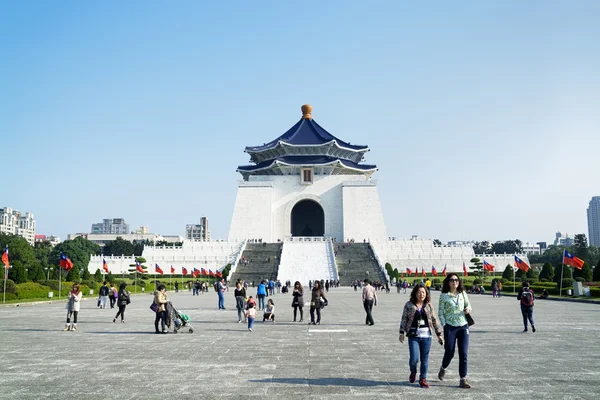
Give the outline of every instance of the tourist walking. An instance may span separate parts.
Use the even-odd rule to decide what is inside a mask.
[[[246,290],[242,286],[242,284],[239,280],[236,284],[236,288],[234,291],[234,295],[236,303],[236,307],[238,316],[238,323],[241,323],[244,312],[245,304]]]
[[[217,282],[218,302],[218,308],[224,310],[226,309],[224,305],[225,297],[224,292],[225,294],[226,288],[225,280],[223,277],[221,280]]]
[[[261,281],[259,285],[258,286],[257,291],[258,307],[259,311],[260,311],[264,309],[264,300],[267,294],[267,290],[266,288],[265,281]]]
[[[419,385],[425,388],[430,388],[427,382],[428,358],[431,345],[432,332],[432,328],[436,335],[439,343],[443,345],[442,329],[431,304],[430,292],[423,285],[418,285],[413,288],[410,296],[410,300],[405,304],[401,320],[399,334],[399,341],[403,344],[405,336],[408,337],[409,357],[409,365],[410,371],[409,382],[414,383],[416,379],[417,365],[420,360]]]
[[[117,301],[118,311],[114,319],[113,318],[113,323],[115,323],[117,318],[120,316],[122,324],[124,321],[124,315],[126,307],[131,302],[130,297],[130,292],[126,290],[127,283],[122,282],[119,287]]]
[[[365,323],[370,326],[374,325],[374,322],[372,314],[372,308],[377,305],[377,296],[375,288],[370,284],[370,280],[366,279],[365,278],[364,285],[362,292],[362,300],[363,304],[366,314],[366,318]]]
[[[441,368],[438,374],[438,379],[443,380],[447,369],[455,353],[456,343],[458,343],[460,383],[460,388],[472,388],[467,380],[468,364],[469,329],[465,315],[471,313],[471,307],[467,295],[457,274],[451,273],[444,280],[439,302],[438,314],[444,333],[445,350]]]
[[[82,297],[82,293],[78,284],[74,284],[71,291],[67,294],[67,307],[66,305],[67,312],[67,316],[65,328],[63,329],[64,331],[77,330],[77,324],[78,314],[80,310],[80,301]],[[73,316],[73,320],[71,323],[71,316]]]
[[[99,292],[100,308],[103,309],[107,308],[109,297],[109,293],[110,291],[106,281],[104,281],[102,286],[100,287]]]
[[[294,311],[293,312],[294,317],[293,322],[297,322],[297,311],[299,310],[300,317],[299,322],[303,322],[303,307],[304,303],[303,294],[303,288],[300,282],[296,281],[294,285],[293,296],[292,306]]]
[[[115,289],[114,283],[111,282],[110,284],[109,295],[110,305],[111,309],[113,309],[115,305],[118,295],[118,291],[116,287]]]
[[[165,324],[166,324],[167,316],[166,304],[168,300],[166,292],[166,287],[162,284],[158,286],[156,293],[155,291],[154,304],[158,305],[158,309],[156,313],[154,325],[155,325],[155,333],[157,334],[161,333],[166,334],[167,330]],[[160,332],[158,326],[160,320],[162,329]]]
[[[534,291],[530,287],[530,283],[526,281],[522,283],[522,287],[519,292],[516,299],[520,302],[520,306],[522,315],[524,328],[523,332],[525,333],[528,332],[528,321],[531,325],[531,329],[534,334],[536,331],[533,318],[534,296]]]
[[[311,299],[310,310],[311,322],[308,324],[316,325],[320,324],[321,318],[321,308],[328,303],[321,285],[320,281],[315,280],[313,288],[311,292]],[[315,323],[315,321],[315,312],[316,310],[317,318]]]

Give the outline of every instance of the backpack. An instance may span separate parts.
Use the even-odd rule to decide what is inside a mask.
[[[533,305],[534,298],[533,293],[529,288],[524,288],[521,295],[521,304],[524,306],[529,307]]]

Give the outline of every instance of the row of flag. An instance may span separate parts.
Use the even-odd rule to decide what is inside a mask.
[[[201,268],[201,269],[194,268],[190,274],[194,277],[202,276],[215,277],[222,277],[222,272],[220,271],[213,272],[212,270],[208,269]],[[164,272],[158,264],[155,264],[155,273],[163,275]],[[181,267],[181,275],[188,275],[188,271],[185,267]],[[175,268],[171,265],[171,274],[175,274],[176,272]]]
[[[491,272],[495,271],[495,268],[496,267],[484,260],[483,266],[483,270]],[[463,261],[463,273],[465,277],[468,277],[468,273],[467,268],[465,263]],[[436,266],[432,266],[431,272],[433,276],[438,276],[438,273],[435,267]],[[443,276],[447,276],[447,266],[445,265],[441,273]],[[413,275],[412,269],[406,267],[406,275]],[[422,268],[420,276],[425,277],[426,275],[425,268]],[[414,276],[419,277],[419,270],[417,266],[414,273]]]

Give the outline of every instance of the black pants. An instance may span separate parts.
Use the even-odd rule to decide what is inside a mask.
[[[317,318],[316,323],[320,323],[321,317],[321,308],[319,307],[311,307],[310,310],[311,322],[315,322],[314,314],[316,309]]]
[[[294,323],[296,320],[297,316],[297,312],[299,309],[300,315],[300,321],[304,320],[303,319],[303,307],[299,306],[294,306],[293,309],[294,309],[293,314],[294,312]]]
[[[66,323],[69,324],[70,322],[70,318],[72,314],[73,316],[73,323],[76,324],[77,324],[78,311],[69,311],[67,315],[67,318]]]
[[[114,306],[116,302],[116,298],[114,296],[110,296],[110,307],[113,308],[114,308]]]
[[[122,322],[124,319],[124,315],[126,307],[126,305],[119,305],[118,308],[119,310],[115,317],[116,320],[120,315]]]
[[[275,315],[271,313],[265,313],[263,316],[263,322],[264,322],[270,318],[271,318],[272,321],[276,320],[275,319]]]
[[[160,319],[161,323],[162,331],[166,331],[166,327],[165,325],[167,316],[167,312],[165,311],[159,311],[156,313],[155,322],[155,331],[159,333],[158,324]]]
[[[366,312],[366,321],[365,323],[369,325],[374,325],[374,321],[372,315],[372,310],[374,302],[373,298],[370,300],[368,299],[363,302],[364,308]]]

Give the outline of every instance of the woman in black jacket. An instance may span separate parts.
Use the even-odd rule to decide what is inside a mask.
[[[296,322],[297,318],[297,311],[300,310],[300,317],[299,322],[303,322],[303,306],[304,302],[303,295],[303,288],[300,282],[296,281],[294,285],[293,296],[293,300],[292,304],[294,316],[293,322]]]
[[[115,323],[117,318],[121,315],[121,322],[124,323],[124,315],[126,307],[130,302],[130,293],[126,289],[127,283],[122,282],[119,288],[117,303],[119,310],[114,319],[113,318],[113,323]]]
[[[313,288],[311,294],[311,299],[310,310],[311,322],[308,324],[316,325],[320,324],[321,316],[321,308],[327,304],[327,300],[326,298],[320,281],[316,280]],[[315,317],[314,319],[315,309],[317,314],[317,320],[315,324]]]

